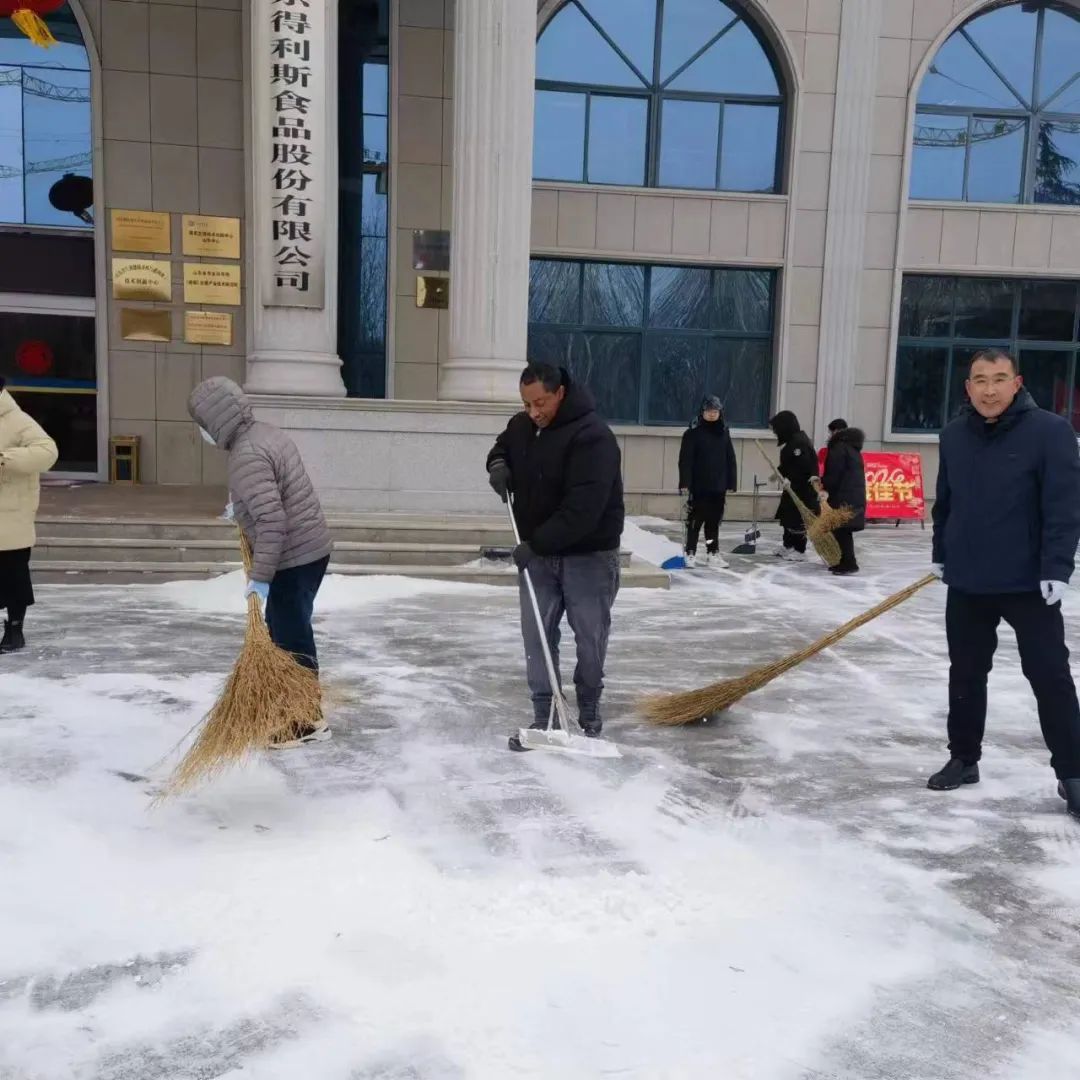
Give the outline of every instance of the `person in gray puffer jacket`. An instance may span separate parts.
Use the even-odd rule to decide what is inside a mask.
[[[213,377],[199,384],[190,395],[188,409],[206,440],[228,453],[228,481],[235,518],[251,545],[254,560],[244,596],[256,593],[265,601],[267,625],[274,643],[294,655],[299,663],[318,672],[318,659],[311,622],[315,598],[326,571],[333,544],[320,502],[294,443],[283,431],[254,419],[251,403],[240,387],[227,377]],[[318,725],[276,745],[283,747],[329,738],[329,729],[322,720]]]

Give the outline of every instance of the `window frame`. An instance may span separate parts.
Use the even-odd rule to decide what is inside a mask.
[[[643,80],[642,87],[612,86],[606,84],[535,78],[534,91],[582,94],[586,98],[581,180],[571,180],[533,175],[532,180],[539,183],[583,184],[610,187],[641,187],[695,192],[712,191],[752,195],[779,195],[785,193],[786,177],[785,152],[789,116],[787,83],[773,48],[741,0],[723,0],[737,14],[665,79],[661,77],[661,49],[665,0],[657,0],[651,77],[645,82],[646,76],[606,31],[597,19],[577,0],[567,0],[550,18],[537,37],[538,42],[553,20],[568,6],[574,6],[630,70]],[[626,97],[647,101],[645,132],[645,177],[641,185],[590,180],[588,174],[591,100],[594,95],[609,97]],[[715,183],[711,189],[659,182],[660,160],[663,135],[662,126],[663,105],[666,100],[700,102],[719,105]],[[771,190],[743,192],[720,187],[725,111],[727,104],[769,106],[779,109]],[[753,34],[771,67],[779,89],[777,95],[721,93],[665,89],[741,22]]]
[[[914,278],[947,278],[954,283],[949,316],[950,331],[955,331],[957,315],[955,283],[965,280],[1007,280],[1012,290],[1012,306],[1008,337],[979,337],[946,335],[918,336],[901,333],[899,327],[891,358],[888,406],[889,436],[890,441],[936,442],[944,428],[954,417],[948,415],[948,407],[953,387],[954,370],[953,355],[955,349],[1003,348],[1016,358],[1020,376],[1024,375],[1022,356],[1024,352],[1067,352],[1071,354],[1067,375],[1067,384],[1070,388],[1065,417],[1069,422],[1080,407],[1080,387],[1076,383],[1080,354],[1080,280],[1074,277],[1033,276],[1017,277],[982,274],[955,274],[928,272],[904,272],[901,279],[900,302],[902,312],[904,284]],[[900,349],[912,347],[947,349],[948,355],[940,409],[943,424],[936,430],[903,428],[896,426],[897,383]],[[1074,291],[1073,316],[1073,340],[1063,341],[1022,338],[1019,331],[1024,285],[1032,283],[1062,283],[1072,284]]]
[[[978,205],[1041,206],[1045,207],[1080,205],[1080,193],[1076,203],[1061,203],[1036,201],[1035,194],[1037,183],[1038,133],[1044,123],[1062,122],[1080,125],[1080,111],[1065,114],[1050,107],[1069,90],[1080,84],[1080,69],[1049,98],[1043,108],[1037,98],[1042,68],[1042,57],[1047,6],[1044,2],[1038,9],[1032,77],[1031,107],[958,106],[920,103],[921,85],[915,97],[914,123],[917,127],[919,115],[937,115],[967,118],[967,139],[964,145],[964,171],[962,195],[959,199],[940,196],[912,196],[910,178],[908,185],[908,200],[916,204],[945,202]],[[968,195],[972,148],[971,133],[973,124],[977,119],[1000,120],[1022,120],[1025,124],[1025,146],[1021,161],[1020,187],[1018,201],[1014,203],[997,203],[969,199]],[[941,50],[953,36],[962,34],[964,38],[1003,85],[1020,101],[1025,98],[965,29],[998,8],[988,8],[978,12],[955,29],[939,46],[930,59],[931,66]],[[913,163],[916,146],[914,129],[911,140],[911,157]],[[1080,24],[1080,10],[1071,15]],[[928,67],[922,81],[931,73]]]
[[[676,336],[703,340],[707,343],[713,340],[768,342],[769,348],[768,402],[765,413],[770,414],[775,406],[781,331],[781,287],[780,269],[774,266],[757,266],[676,262],[653,263],[636,259],[580,258],[535,254],[530,257],[530,267],[537,262],[570,264],[577,268],[576,307],[579,317],[573,322],[542,322],[527,318],[527,335],[534,331],[572,335],[601,335],[636,336],[638,340],[639,390],[637,420],[604,418],[614,427],[628,427],[637,432],[652,428],[667,432],[686,425],[691,417],[669,422],[650,420],[648,415],[652,378],[652,365],[649,361],[649,344],[655,338]],[[713,275],[725,271],[769,274],[771,283],[768,330],[763,331],[721,330],[706,328],[676,328],[650,325],[651,299],[653,272],[659,269],[702,270],[710,273],[710,288],[715,288]],[[585,268],[589,265],[619,265],[639,267],[643,270],[641,323],[637,325],[585,323]],[[752,432],[767,431],[767,414],[759,427],[730,423],[731,429]]]

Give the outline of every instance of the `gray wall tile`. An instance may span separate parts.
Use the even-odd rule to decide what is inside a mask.
[[[150,97],[151,135],[154,142],[194,146],[199,142],[199,128],[197,103],[196,78],[185,76],[152,74],[150,78]]]

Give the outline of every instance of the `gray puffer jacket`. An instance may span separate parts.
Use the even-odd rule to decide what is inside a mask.
[[[217,376],[200,383],[191,393],[188,413],[228,454],[228,481],[236,519],[253,547],[252,579],[270,583],[278,571],[314,562],[329,555],[333,545],[322,508],[295,444],[285,433],[272,426],[254,420],[250,402],[239,386],[228,378]]]

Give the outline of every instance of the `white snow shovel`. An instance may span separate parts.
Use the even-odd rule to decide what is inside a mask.
[[[527,750],[547,750],[597,758],[616,758],[621,756],[616,744],[603,739],[571,733],[570,710],[561,691],[536,594],[528,569],[524,569],[523,574],[538,632],[552,695],[552,704],[546,729],[520,728],[515,738],[521,748]],[[512,495],[508,495],[507,507],[516,544],[521,544],[521,540],[513,508]]]

